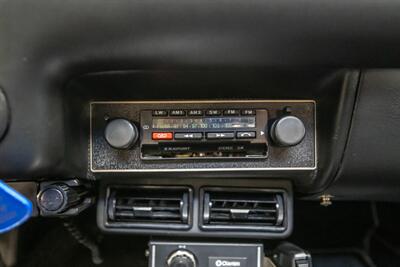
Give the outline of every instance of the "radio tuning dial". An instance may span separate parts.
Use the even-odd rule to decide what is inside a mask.
[[[178,250],[171,254],[167,260],[167,266],[170,267],[196,267],[196,259],[194,255],[190,252],[186,250]]]
[[[304,138],[306,133],[304,123],[298,118],[292,115],[288,115],[280,118],[274,122],[271,128],[271,137],[274,142],[278,145],[283,146],[294,146],[300,143]]]
[[[135,144],[138,139],[139,135],[139,131],[135,125],[129,121],[125,119],[113,119],[107,123],[104,133],[105,138],[108,144],[112,147],[118,149],[127,149],[131,147]]]

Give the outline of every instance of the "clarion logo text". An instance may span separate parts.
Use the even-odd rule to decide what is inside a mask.
[[[216,266],[219,267],[240,267],[241,265],[242,264],[238,261],[231,261],[221,260],[217,260],[215,263]]]

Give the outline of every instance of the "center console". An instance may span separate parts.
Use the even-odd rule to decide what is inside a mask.
[[[69,170],[79,170],[88,183],[96,183],[97,225],[103,232],[151,236],[148,254],[150,266],[296,266],[309,267],[310,256],[300,249],[289,245],[276,247],[280,240],[287,238],[293,230],[293,199],[296,194],[309,195],[320,192],[333,178],[341,159],[354,102],[355,86],[358,76],[349,72],[293,73],[289,79],[263,72],[250,72],[237,76],[234,71],[212,72],[120,72],[91,74],[75,79],[68,87],[65,107],[73,109],[78,116],[66,117],[70,131],[65,154],[72,158]],[[66,204],[51,215],[68,216],[70,190],[66,190]],[[41,214],[50,214],[47,200],[44,196]],[[57,184],[52,186],[60,191],[67,187]],[[80,92],[82,97],[78,103],[74,92]],[[46,184],[42,189],[42,196],[49,192]],[[270,258],[273,265],[265,265],[266,258]],[[76,129],[81,129],[78,137]]]
[[[287,236],[292,230],[292,186],[287,179],[252,180],[244,177],[231,180],[215,177],[182,177],[178,179],[169,179],[163,176],[148,178],[143,173],[156,172],[168,172],[177,173],[211,171],[262,171],[313,172],[317,167],[316,138],[316,103],[311,100],[204,100],[200,101],[145,101],[129,102],[117,101],[91,102],[90,107],[90,168],[93,173],[103,175],[98,206],[98,224],[104,231],[193,236],[227,237],[274,238]],[[133,180],[124,178],[120,173],[142,173]]]

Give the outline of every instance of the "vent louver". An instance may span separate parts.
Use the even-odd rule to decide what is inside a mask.
[[[189,225],[189,218],[191,191],[187,188],[174,188],[142,187],[130,187],[126,188],[118,187],[109,188],[108,208],[107,206],[109,224],[117,224],[120,226],[155,227],[165,225],[169,227]]]
[[[213,229],[214,228],[221,229],[228,228],[226,229],[253,230],[278,230],[282,228],[285,219],[284,200],[283,192],[278,192],[251,190],[248,191],[244,190],[235,191],[223,190],[218,190],[214,191],[211,189],[203,191],[203,219],[202,217],[203,228]]]

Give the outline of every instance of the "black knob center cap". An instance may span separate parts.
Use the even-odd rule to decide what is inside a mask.
[[[130,147],[137,141],[138,137],[138,131],[135,125],[125,119],[114,119],[109,122],[106,127],[104,132],[105,138],[108,144],[113,147],[119,149],[126,149]]]
[[[48,211],[55,211],[59,210],[63,206],[65,202],[65,198],[63,193],[62,193],[60,189],[53,187],[54,188],[49,188],[43,191],[40,195],[39,199],[39,203],[41,207]]]
[[[304,139],[306,131],[305,132],[305,127],[302,121],[298,118],[294,116],[286,116],[281,118],[274,122],[272,126],[271,133],[271,137],[277,145],[286,146],[293,146],[298,144]]]

